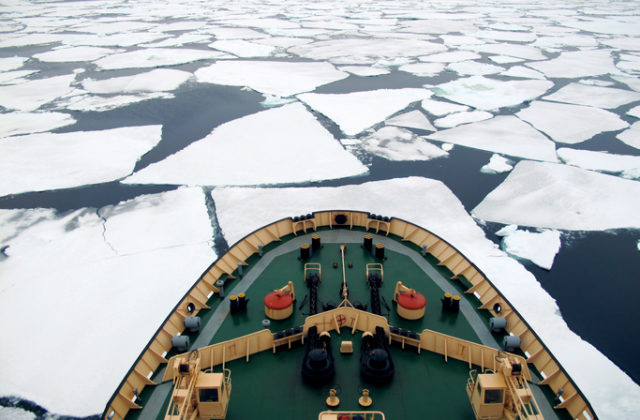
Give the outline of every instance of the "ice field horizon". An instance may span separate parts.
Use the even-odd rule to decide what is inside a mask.
[[[559,2],[492,1],[418,2],[302,1],[46,1],[0,0],[0,312],[7,337],[19,337],[18,349],[7,345],[0,350],[0,418],[96,417],[168,312],[210,263],[246,234],[280,218],[340,207],[403,218],[438,234],[468,256],[517,308],[585,394],[599,418],[640,419],[640,368],[634,349],[640,342],[634,309],[640,290],[640,126],[640,1],[576,1]],[[95,380],[87,384],[83,372],[73,368],[80,359]],[[133,300],[137,290],[151,290],[155,295]],[[65,392],[66,382],[83,383],[73,393]],[[48,317],[52,328],[42,329],[42,317]]]

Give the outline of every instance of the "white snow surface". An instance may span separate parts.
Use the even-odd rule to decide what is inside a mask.
[[[481,172],[486,173],[494,173],[492,174],[508,172],[513,169],[513,162],[510,160],[505,158],[498,154],[493,154],[490,159],[489,163],[481,167]]]
[[[517,105],[525,101],[537,98],[553,87],[553,82],[545,80],[530,80],[502,81],[486,78],[482,76],[474,76],[467,78],[463,78],[435,86],[432,90],[438,96],[482,110],[494,110],[499,108]]]
[[[484,40],[475,45],[470,45],[463,47],[476,52],[480,52],[490,54],[506,55],[507,56],[521,58],[527,60],[542,60],[547,59],[545,55],[541,53],[539,49],[533,46],[525,44],[499,43],[488,43]]]
[[[640,172],[640,156],[636,156],[612,154],[601,152],[568,148],[558,148],[557,153],[558,157],[564,162],[570,165],[592,170],[616,173],[625,173],[634,174]]]
[[[99,59],[103,57],[117,52],[116,50],[107,48],[84,46],[79,46],[77,47],[66,47],[58,48],[45,52],[33,55],[33,57],[45,62],[69,62],[92,61]]]
[[[441,72],[445,68],[444,64],[440,63],[413,63],[409,64],[406,64],[399,67],[398,70],[410,73],[420,77],[431,77],[436,75]]]
[[[426,116],[421,112],[417,110],[412,111],[400,114],[385,121],[386,126],[387,125],[418,129],[432,131],[436,131],[436,128],[431,124]]]
[[[544,97],[545,100],[570,103],[608,109],[613,109],[626,104],[640,100],[640,93],[616,88],[596,86],[592,86],[579,83],[570,83],[552,94]]]
[[[419,61],[428,62],[449,63],[456,62],[479,59],[481,56],[473,52],[467,51],[450,51],[446,52],[423,56],[418,57]]]
[[[346,78],[350,74],[338,70],[329,63],[266,61],[220,61],[210,66],[199,69],[195,72],[198,82],[237,86],[247,86],[256,91],[262,93],[286,97],[303,92],[312,91],[319,86]]]
[[[498,64],[507,64],[519,62],[521,62],[524,60],[521,58],[517,58],[508,56],[500,55],[495,55],[489,57],[490,60]],[[503,71],[501,74],[504,73]]]
[[[535,69],[543,73],[548,77],[553,78],[575,78],[589,76],[594,76],[611,73],[615,74],[620,72],[615,66],[609,50],[585,50],[583,51],[576,51],[564,52],[557,58],[550,60],[527,63],[526,65]]]
[[[56,101],[57,109],[63,110],[88,111],[95,111],[99,112],[106,111],[129,105],[135,103],[153,99],[167,99],[175,97],[172,94],[164,92],[150,92],[146,93],[139,93],[135,95],[99,96],[100,95],[82,94],[75,95],[62,100]]]
[[[125,76],[99,80],[86,79],[82,81],[82,87],[89,92],[96,94],[131,93],[140,92],[154,92],[175,90],[192,76],[191,73],[179,70],[169,69],[155,69],[150,71],[130,76]]]
[[[0,58],[0,71],[3,72],[18,69],[22,67],[24,63],[29,59],[26,57],[12,56],[14,57],[10,57]]]
[[[137,160],[161,140],[161,125],[127,127],[96,131],[71,132],[54,134],[50,133],[43,133],[9,137],[0,139],[0,156],[6,157],[0,161],[0,196],[33,191],[43,191],[111,181],[121,178],[131,173]]]
[[[275,47],[242,40],[219,40],[209,44],[209,47],[221,51],[227,52],[236,56],[248,58],[253,57],[263,57],[272,55],[276,49]]]
[[[386,59],[414,57],[445,51],[446,49],[443,45],[428,41],[417,39],[395,39],[391,38],[385,39],[342,38],[319,41],[287,49],[289,53],[315,60],[327,60],[344,64],[372,64],[381,59]]]
[[[628,111],[626,114],[640,119],[640,106],[636,106]]]
[[[204,60],[231,58],[228,54],[220,52],[191,49],[173,48],[148,48],[109,55],[94,62],[98,67],[105,70],[135,68],[145,68],[169,66]]]
[[[27,81],[19,84],[6,86],[0,86],[0,105],[10,110],[29,111],[33,111],[54,100],[65,96],[71,93],[73,89],[70,85],[75,78],[74,74]]]
[[[434,125],[441,128],[449,128],[468,123],[481,121],[489,119],[493,117],[491,113],[484,111],[470,111],[468,112],[463,112],[453,113],[446,116],[438,119],[434,121]]]
[[[390,73],[390,71],[388,68],[384,68],[367,66],[340,66],[339,70],[348,72],[355,75],[365,77],[382,75]]]
[[[618,139],[626,144],[640,150],[640,121],[633,123],[630,128],[622,132],[616,136]]]
[[[353,209],[402,218],[424,227],[445,239],[476,264],[517,309],[581,388],[601,418],[635,418],[639,415],[636,402],[640,397],[640,387],[627,375],[594,347],[571,331],[562,318],[557,305],[531,273],[520,264],[498,249],[492,241],[488,240],[451,191],[439,181],[422,178],[411,177],[340,187],[319,187],[274,189],[254,188],[233,188],[215,189],[212,193],[221,229],[228,243],[232,244],[256,229],[281,218],[319,210],[338,209]]]
[[[473,61],[461,61],[452,63],[446,66],[447,70],[454,71],[462,75],[482,75],[499,73],[506,70],[502,67],[490,64]]]
[[[477,218],[488,221],[525,226],[571,230],[601,230],[623,228],[640,228],[640,214],[637,210],[640,205],[640,182],[628,180],[567,165],[544,162],[520,161],[503,183],[486,196],[480,204],[471,212]]]
[[[455,104],[448,102],[430,99],[426,99],[421,102],[421,107],[429,113],[436,116],[441,116],[456,112],[461,112],[465,111],[469,109],[469,107],[462,105]]]
[[[184,188],[160,194],[143,196],[102,209],[82,208],[64,215],[56,215],[52,209],[0,210],[0,224],[3,228],[15,220],[28,220],[9,236],[2,236],[2,243],[9,245],[10,256],[0,263],[0,270],[4,284],[0,292],[0,316],[13,321],[4,326],[5,335],[21,338],[21,351],[5,346],[0,349],[2,379],[0,386],[0,395],[15,395],[34,401],[55,413],[71,413],[78,416],[94,415],[101,410],[132,364],[175,303],[216,257],[211,248],[212,230],[205,203],[205,196],[200,189]],[[68,383],[83,384],[69,392]],[[47,328],[42,328],[43,317],[48,317]],[[29,302],[30,311],[24,312],[25,302]],[[92,380],[86,381],[86,372],[91,372]],[[83,369],[77,369],[78,360],[82,360]],[[119,351],[112,351],[115,342]]]
[[[541,79],[539,80],[545,79],[545,76],[541,73],[535,70],[522,66],[512,66],[507,70],[500,73],[501,75],[506,76],[521,78],[530,79]]]
[[[428,135],[427,138],[507,155],[537,160],[556,162],[555,144],[529,125],[514,116],[506,116],[498,116],[488,120],[467,124],[444,130]]]
[[[6,407],[0,406],[0,418],[7,420],[36,420],[36,415],[33,413],[20,408],[14,407]]]
[[[6,113],[0,115],[0,138],[8,136],[35,133],[52,130],[58,128],[73,124],[77,121],[70,115],[65,113],[53,112],[32,113],[20,112]]]
[[[269,109],[228,122],[217,127],[206,137],[191,144],[178,152],[135,173],[123,181],[124,183],[139,184],[236,185],[247,185],[296,183],[354,176],[366,173],[368,169],[341,146],[301,103],[293,103],[277,108]]]
[[[603,132],[619,130],[630,126],[616,114],[602,109],[585,106],[542,101],[534,101],[526,108],[516,113],[519,118],[530,123],[539,130],[545,133],[553,140],[557,142],[571,144],[579,143],[589,139],[595,135]]]
[[[446,151],[409,131],[401,128],[386,126],[361,140],[361,147],[368,152],[389,160],[396,161],[424,161],[449,155]]]
[[[525,230],[519,230],[516,225],[509,225],[495,233],[498,236],[502,236],[501,247],[507,254],[520,258],[528,260],[540,267],[547,270],[551,270],[553,263],[555,257],[559,251],[561,246],[560,232],[556,230],[543,230],[539,232],[533,232]]]
[[[430,97],[432,93],[426,89],[405,88],[403,89],[383,89],[343,94],[315,94],[311,93],[298,95],[299,99],[315,110],[323,114],[335,122],[346,135],[355,135],[407,107],[410,103]]]

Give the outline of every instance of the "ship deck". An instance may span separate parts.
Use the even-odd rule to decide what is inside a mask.
[[[464,390],[470,369],[467,363],[451,359],[445,361],[442,355],[423,350],[420,354],[409,345],[404,350],[397,344],[390,346],[395,368],[393,382],[382,386],[368,383],[361,378],[359,370],[360,334],[343,327],[339,333],[330,330],[336,373],[332,383],[319,387],[303,384],[301,370],[304,347],[299,344],[274,354],[270,351],[252,355],[248,363],[243,359],[225,363],[230,370],[233,386],[227,419],[283,418],[316,419],[319,412],[327,409],[324,401],[330,388],[336,386],[340,389],[341,409],[360,409],[357,403],[362,388],[370,389],[373,404],[369,409],[383,411],[388,419],[440,418],[455,419],[473,419],[474,415]],[[474,296],[464,294],[465,286],[458,281],[450,280],[450,272],[430,256],[423,256],[417,247],[390,237],[373,234],[373,242],[385,244],[384,279],[380,292],[384,298],[382,310],[390,325],[417,332],[428,329],[499,349],[503,335],[491,333],[487,328],[489,313],[475,309],[481,304]],[[211,308],[199,312],[202,324],[201,331],[191,336],[191,348],[195,349],[261,330],[265,317],[263,299],[266,294],[293,281],[297,299],[292,317],[281,321],[271,321],[270,330],[275,332],[302,325],[309,311],[308,290],[303,280],[304,263],[299,260],[299,248],[302,243],[311,243],[311,232],[303,235],[291,235],[265,247],[263,257],[255,255],[248,259],[241,275],[226,280],[224,300],[214,293],[207,303]],[[361,302],[371,308],[369,287],[365,279],[365,264],[379,262],[361,246],[364,230],[319,229],[323,246],[306,262],[321,263],[322,279],[318,292],[320,306],[326,302],[341,303],[339,292],[343,280],[339,244],[347,244],[345,259],[345,271],[351,303]],[[172,382],[166,382],[153,387],[146,387],[140,396],[139,404],[145,409],[129,411],[128,419],[163,419],[171,394]],[[397,280],[423,294],[427,301],[426,314],[421,320],[409,321],[398,317],[392,297]],[[545,418],[568,418],[567,412],[551,408],[552,393],[548,388],[532,385],[532,389]],[[440,300],[445,292],[461,296],[460,314],[442,313]],[[249,301],[246,313],[230,314],[228,296],[245,293]],[[350,355],[339,354],[341,340],[353,341],[354,353]],[[160,383],[164,369],[159,369],[151,379]],[[534,381],[539,380],[533,368]]]

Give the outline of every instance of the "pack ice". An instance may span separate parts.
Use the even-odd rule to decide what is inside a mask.
[[[122,182],[134,184],[240,185],[278,184],[306,182],[355,176],[368,172],[366,167],[344,149],[300,103],[295,103],[263,111],[228,122],[214,129],[209,135],[162,161],[152,164],[127,178]]]
[[[640,183],[571,166],[546,162],[520,161],[503,183],[486,196],[480,204],[473,209],[472,214],[479,219],[506,224],[514,224],[522,226],[568,230],[601,230],[623,228],[640,228],[640,214],[637,210],[640,205]]]
[[[530,261],[540,267],[547,270],[551,270],[555,258],[561,247],[560,232],[556,230],[542,230],[538,232],[517,229],[517,225],[509,225],[504,228],[496,232],[496,236],[502,236],[501,247],[507,254]]]
[[[366,137],[361,140],[361,147],[368,152],[389,160],[398,161],[406,161],[429,160],[440,157],[447,156],[447,152],[407,130],[400,128],[387,126]]]

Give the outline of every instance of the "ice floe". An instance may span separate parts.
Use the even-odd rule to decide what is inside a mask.
[[[133,32],[131,33],[119,33],[107,35],[77,34],[66,34],[60,36],[62,43],[66,45],[81,46],[108,47],[130,47],[148,43],[168,38],[168,34],[147,32]],[[139,59],[139,55],[133,54],[129,56]]]
[[[0,84],[14,84],[23,83],[28,80],[23,78],[36,73],[40,70],[17,70],[15,71],[0,72]]]
[[[463,112],[453,113],[446,116],[438,119],[434,121],[434,125],[441,128],[449,128],[468,123],[481,121],[489,119],[493,117],[491,113],[484,111],[471,111],[469,112]]]
[[[502,55],[530,60],[544,60],[548,57],[541,53],[539,49],[530,45],[515,44],[507,43],[500,43],[496,44],[492,43],[487,43],[486,41],[482,41],[477,44],[464,47],[463,48],[476,52],[480,52],[484,53]]]
[[[593,36],[572,34],[573,35],[555,36],[550,36],[538,37],[532,45],[543,49],[564,48],[573,46],[574,47],[594,47],[598,46],[598,41]]]
[[[203,34],[186,33],[175,37],[166,39],[159,41],[152,42],[144,44],[145,47],[161,48],[166,47],[178,47],[186,44],[199,43],[209,43],[211,40],[211,36]]]
[[[29,59],[26,57],[12,56],[14,57],[10,57],[0,58],[0,71],[4,72],[6,71],[18,69],[22,67],[24,63]]]
[[[628,111],[626,114],[632,116],[636,118],[640,118],[640,106],[636,106]]]
[[[474,216],[487,221],[543,228],[551,228],[567,230],[601,230],[621,228],[640,228],[640,214],[636,211],[640,203],[640,183],[567,165],[544,162],[521,161],[515,167],[506,180],[489,194],[484,199],[472,212]]]
[[[405,108],[411,103],[430,97],[432,92],[424,89],[407,88],[403,89],[383,89],[372,91],[357,92],[345,94],[315,94],[311,93],[298,95],[298,98],[314,109],[334,121],[346,135],[355,135]]]
[[[610,51],[606,50],[586,50],[578,51],[564,52],[557,58],[545,61],[532,62],[525,64],[543,73],[548,77],[553,78],[574,78],[590,76],[595,76],[612,73],[614,74],[619,73],[613,62]]]
[[[507,70],[500,73],[500,75],[505,76],[521,78],[532,79],[541,79],[539,80],[545,79],[545,76],[541,73],[535,70],[522,66],[512,66]]]
[[[635,37],[640,36],[640,28],[635,21],[626,22],[619,20],[607,18],[593,18],[583,19],[579,19],[563,21],[563,25],[581,30],[587,32],[616,35],[633,36]]]
[[[99,47],[81,46],[76,47],[66,47],[58,48],[45,52],[33,55],[32,57],[45,62],[70,62],[93,61],[114,53],[118,52],[117,50]]]
[[[86,94],[80,93],[61,100],[56,101],[56,109],[63,110],[70,110],[87,112],[90,111],[101,112],[111,110],[147,100],[156,99],[169,99],[175,97],[171,93],[163,92],[156,92],[140,93],[133,95],[127,95],[105,96]]]
[[[640,57],[634,55],[628,54],[621,54],[619,58],[621,59],[616,63],[616,67],[625,72],[625,73],[634,74],[636,75],[640,73]]]
[[[349,77],[347,73],[338,70],[329,63],[267,61],[243,61],[222,61],[197,70],[195,74],[199,82],[238,86],[247,86],[261,93],[286,97],[299,93],[314,90],[316,87]]]
[[[216,189],[212,192],[221,229],[228,243],[234,243],[257,228],[279,219],[322,209],[354,209],[401,218],[423,226],[446,240],[473,261],[506,297],[550,349],[566,371],[576,381],[600,418],[635,418],[638,411],[635,402],[640,396],[640,387],[627,375],[594,347],[569,330],[554,299],[546,292],[532,274],[516,261],[497,249],[468,215],[459,201],[440,181],[411,177],[341,187],[268,189],[264,188],[232,188]],[[431,211],[424,211],[426,205]]]
[[[212,230],[202,190],[184,188],[166,193],[144,196],[99,210],[84,207],[62,216],[45,209],[23,210],[0,210],[2,229],[13,220],[31,220],[3,242],[9,245],[10,257],[1,262],[4,286],[0,292],[0,316],[14,321],[6,325],[5,334],[21,337],[21,351],[6,345],[0,350],[5,378],[0,382],[0,395],[16,395],[35,402],[53,412],[83,416],[94,415],[101,410],[143,348],[176,302],[215,258],[211,246]],[[71,392],[63,383],[83,383]],[[31,310],[24,314],[24,302],[29,302]],[[47,328],[42,328],[43,317],[49,317]],[[82,359],[83,369],[76,369],[78,359]],[[86,371],[91,371],[92,381],[86,381]],[[118,343],[115,353],[110,343]]]
[[[9,420],[35,420],[36,416],[33,412],[25,410],[21,408],[15,407],[8,407],[0,406],[0,417]]]
[[[479,75],[494,74],[506,70],[502,67],[490,64],[471,61],[462,61],[458,62],[450,63],[446,68],[451,71],[454,71],[462,75]]]
[[[398,115],[387,120],[385,122],[386,125],[397,126],[409,128],[413,128],[423,130],[432,131],[436,131],[436,128],[432,125],[424,114],[418,110],[414,110],[409,112]]]
[[[97,94],[129,93],[136,92],[146,92],[169,91],[177,89],[183,83],[191,77],[191,73],[179,70],[169,69],[155,69],[148,72],[127,76],[98,80],[86,79],[82,81],[82,87],[89,92]]]
[[[611,76],[611,78],[621,83],[625,84],[635,91],[640,91],[640,77],[620,76]]]
[[[45,133],[8,137],[0,140],[0,156],[4,157],[0,162],[0,196],[31,191],[42,191],[55,189],[76,187],[82,185],[112,181],[123,177],[131,173],[137,160],[159,142],[161,137],[161,125],[128,127],[96,131],[72,132],[55,134]]]
[[[315,42],[290,48],[287,52],[306,58],[317,60],[327,60],[341,64],[372,64],[381,59],[401,58],[422,56],[447,50],[442,44],[416,39],[403,40],[399,43],[397,39],[378,39],[344,38]]]
[[[640,149],[640,121],[632,124],[630,128],[620,133],[616,137],[622,142],[637,149]]]
[[[420,77],[429,77],[434,76],[441,72],[445,68],[444,64],[438,63],[413,63],[409,64],[406,64],[399,67],[398,70],[408,72]]]
[[[586,85],[579,83],[571,83],[550,95],[545,96],[543,99],[553,101],[570,103],[608,109],[613,109],[626,104],[640,100],[640,93],[616,88]]]
[[[59,34],[52,34],[33,33],[29,34],[21,34],[16,36],[4,37],[0,42],[0,48],[23,47],[33,45],[43,45],[56,43],[65,38],[65,35]]]
[[[457,127],[436,132],[427,136],[427,138],[507,155],[537,160],[556,161],[555,144],[529,125],[514,116],[498,116],[488,120],[462,125]]]
[[[368,152],[386,159],[394,161],[425,161],[440,157],[447,156],[447,152],[407,130],[400,128],[387,126],[366,137],[361,140],[361,147]]]
[[[481,167],[481,172],[486,173],[490,173],[494,174],[507,172],[513,169],[513,162],[510,160],[505,158],[498,154],[493,154],[490,159],[489,163]]]
[[[539,130],[545,133],[556,142],[572,144],[583,142],[602,132],[619,130],[630,126],[616,114],[602,109],[585,106],[542,101],[534,101],[527,108],[523,109],[516,114],[519,118],[530,123]]]
[[[560,232],[556,230],[543,230],[539,232],[533,232],[525,230],[519,230],[516,225],[509,225],[496,232],[496,236],[502,236],[501,247],[507,254],[530,261],[540,267],[547,270],[551,270],[555,257],[559,251],[561,246]]]
[[[479,59],[481,56],[473,52],[467,51],[450,51],[446,52],[423,56],[418,57],[419,61],[428,62],[449,63],[456,62]]]
[[[525,101],[537,98],[554,86],[551,81],[544,80],[502,81],[486,78],[482,76],[473,76],[468,78],[463,78],[439,85],[432,88],[435,94],[444,98],[482,110],[492,110],[520,104]]]
[[[482,30],[474,33],[472,35],[479,38],[483,38],[493,40],[501,41],[522,42],[531,42],[536,40],[536,34],[531,32],[508,31],[486,30]]]
[[[8,136],[42,132],[51,130],[76,123],[76,121],[72,116],[66,113],[52,112],[33,113],[17,112],[0,114],[0,138]]]
[[[207,29],[207,32],[213,34],[217,40],[232,40],[236,39],[245,40],[250,39],[263,38],[268,37],[268,35],[254,30],[249,28],[243,28],[237,27],[233,28],[227,27],[220,27],[216,28]]]
[[[189,49],[171,48],[149,48],[110,55],[95,61],[95,63],[99,68],[107,70],[113,69],[142,68],[169,66],[203,60],[232,58],[232,56],[222,52]]]
[[[345,150],[299,102],[263,111],[228,122],[214,129],[209,135],[162,161],[152,164],[127,178],[122,182],[136,184],[240,185],[297,183],[354,176],[366,173],[367,169],[352,155]]]
[[[365,77],[382,75],[390,73],[390,70],[387,68],[376,67],[366,66],[340,66],[339,70],[348,72],[355,75]]]
[[[619,173],[626,178],[637,178],[640,173],[640,156],[620,155],[601,152],[568,148],[558,148],[557,153],[558,157],[567,164],[580,167],[586,169],[615,173]]]
[[[29,111],[33,111],[54,100],[69,95],[72,91],[71,82],[75,79],[75,75],[71,74],[43,79],[31,80],[16,85],[0,86],[0,105],[10,110]]]
[[[493,55],[489,57],[490,60],[498,64],[507,64],[520,62],[524,61],[524,59],[502,55]]]
[[[441,116],[455,112],[460,112],[465,111],[469,109],[469,107],[462,105],[455,104],[448,102],[441,101],[430,99],[426,99],[421,102],[421,106],[424,110],[433,115],[437,116]]]
[[[256,57],[263,57],[272,55],[275,52],[276,48],[272,46],[251,42],[244,40],[221,40],[210,43],[208,47],[221,51],[227,52],[236,56],[245,58]]]
[[[631,50],[640,51],[640,43],[638,43],[638,39],[635,37],[620,37],[618,38],[599,38],[598,42],[604,45],[621,50]]]

